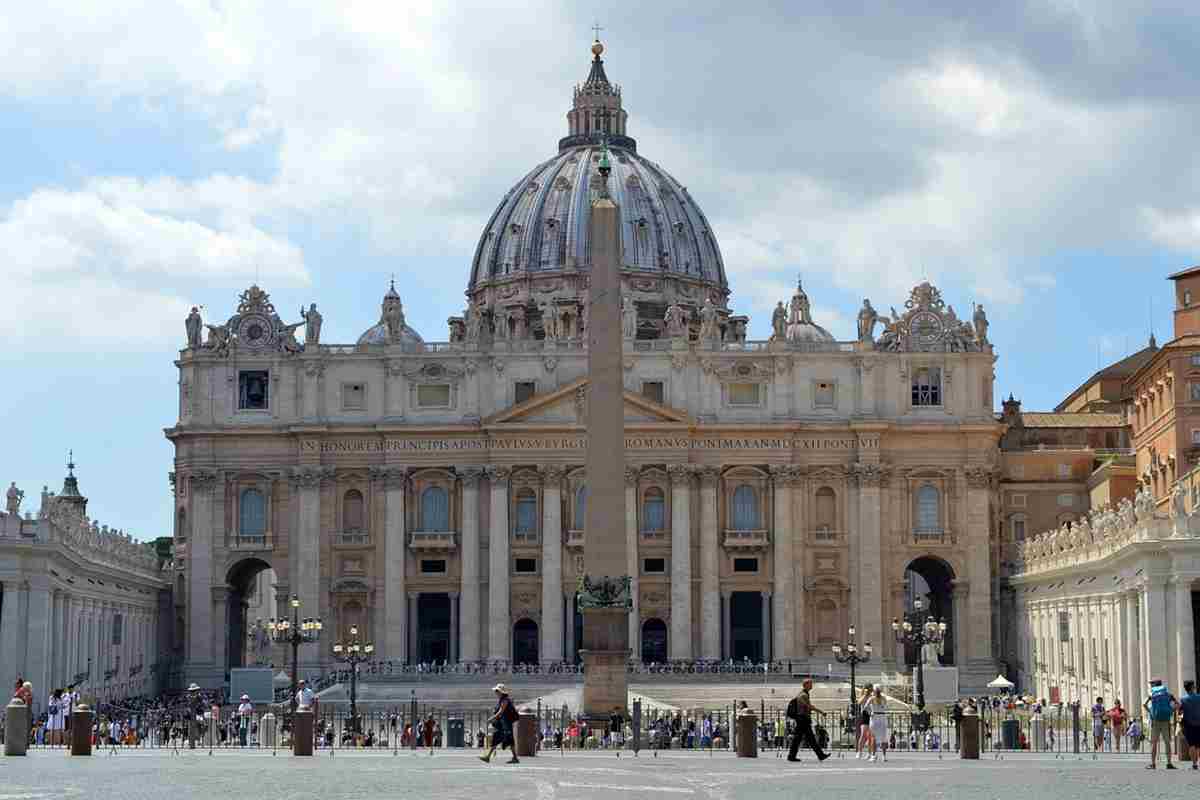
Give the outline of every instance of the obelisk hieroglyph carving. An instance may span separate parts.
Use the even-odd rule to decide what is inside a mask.
[[[622,305],[619,267],[621,259],[620,212],[606,188],[611,165],[606,147],[601,153],[590,218],[591,268],[589,291],[587,431],[586,469],[588,490],[584,535],[584,573],[580,583],[579,601],[583,616],[582,655],[585,667],[583,710],[586,717],[607,720],[615,709],[625,712],[627,695],[626,663],[629,656],[628,616],[631,602],[625,535],[624,436],[622,344]]]

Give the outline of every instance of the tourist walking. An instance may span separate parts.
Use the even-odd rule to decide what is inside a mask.
[[[1177,701],[1160,679],[1150,681],[1150,695],[1143,705],[1149,715],[1151,727],[1151,760],[1146,769],[1156,769],[1159,740],[1161,740],[1165,749],[1166,769],[1172,770],[1176,768],[1172,762],[1171,750],[1172,722],[1178,706]]]
[[[1196,683],[1190,680],[1184,683],[1185,692],[1179,704],[1181,728],[1189,750],[1193,770],[1200,769],[1200,693],[1196,693]]]
[[[1120,752],[1121,748],[1121,740],[1125,732],[1125,727],[1127,723],[1127,715],[1119,699],[1115,699],[1113,707],[1108,712],[1108,717],[1112,733],[1112,739],[1115,751]]]
[[[1091,709],[1093,750],[1098,753],[1103,749],[1105,734],[1106,712],[1103,697],[1096,697],[1095,702]]]
[[[828,758],[829,754],[822,751],[812,726],[812,714],[811,691],[813,684],[812,679],[807,679],[803,682],[801,692],[790,701],[785,714],[795,722],[795,730],[789,751],[788,760],[794,762],[798,761],[797,752],[802,743],[813,750],[820,762]]]
[[[512,701],[507,687],[501,683],[492,688],[498,699],[494,713],[489,721],[493,729],[493,737],[492,746],[485,755],[478,758],[488,764],[498,748],[508,747],[511,752],[511,759],[506,763],[513,764],[520,763],[515,750],[515,743],[513,727],[519,716]]]
[[[866,709],[870,715],[870,761],[879,761],[879,751],[882,750],[882,760],[887,761],[888,732],[887,705],[880,687],[876,687]]]

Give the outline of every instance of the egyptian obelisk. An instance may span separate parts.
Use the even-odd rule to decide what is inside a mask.
[[[591,264],[588,297],[589,309],[587,334],[589,381],[586,418],[587,440],[586,470],[588,490],[584,534],[584,573],[579,598],[583,619],[582,657],[585,668],[583,711],[586,717],[607,720],[615,708],[626,710],[627,690],[626,663],[629,656],[628,618],[630,603],[625,531],[624,428],[620,267],[621,255],[620,209],[609,194],[607,183],[611,167],[606,146],[600,153],[590,217]]]

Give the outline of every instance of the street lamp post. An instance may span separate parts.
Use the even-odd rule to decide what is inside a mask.
[[[318,641],[322,628],[321,618],[306,618],[301,621],[298,615],[301,603],[297,595],[292,595],[290,602],[293,619],[289,621],[285,616],[279,619],[271,618],[267,623],[267,629],[273,643],[277,644],[290,645],[292,650],[291,693],[290,709],[293,714],[297,706],[298,666],[298,652],[300,644]]]
[[[849,725],[853,726],[858,716],[856,685],[856,666],[868,662],[872,654],[872,646],[869,642],[864,644],[860,650],[855,641],[856,633],[856,627],[851,625],[848,630],[848,639],[844,647],[841,643],[834,643],[831,648],[837,663],[850,664],[850,716]]]
[[[357,733],[359,729],[356,702],[357,674],[358,664],[370,659],[374,651],[374,646],[371,642],[361,643],[358,637],[359,631],[357,625],[352,625],[349,630],[350,638],[344,645],[340,640],[333,645],[333,655],[336,660],[349,665],[351,670],[350,685],[350,701],[351,733]]]
[[[897,643],[902,645],[909,644],[913,645],[917,651],[915,678],[916,703],[919,714],[924,718],[925,707],[923,665],[924,658],[923,649],[926,644],[940,644],[944,642],[947,626],[943,620],[936,620],[930,615],[921,620],[924,602],[919,598],[914,601],[914,613],[905,615],[903,622],[893,618],[892,627]]]

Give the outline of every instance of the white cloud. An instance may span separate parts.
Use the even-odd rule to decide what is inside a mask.
[[[1193,253],[1200,249],[1200,208],[1190,208],[1177,211],[1165,211],[1157,208],[1148,207],[1141,209],[1140,218],[1147,235],[1153,242],[1177,251]]]

